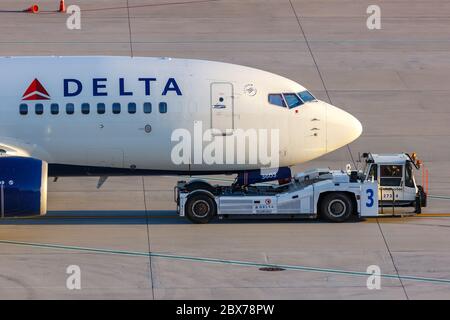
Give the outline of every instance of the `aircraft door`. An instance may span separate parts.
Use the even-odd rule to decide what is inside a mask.
[[[211,128],[220,130],[222,134],[231,134],[234,128],[234,99],[233,84],[226,82],[216,82],[211,84],[211,99],[210,103],[211,111]]]

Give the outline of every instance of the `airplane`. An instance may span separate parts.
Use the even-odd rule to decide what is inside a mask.
[[[285,168],[317,158],[352,142],[362,134],[362,125],[355,117],[343,110],[318,99],[300,84],[281,76],[257,69],[228,63],[191,59],[103,56],[44,56],[40,57],[0,57],[0,68],[3,75],[0,79],[0,183],[6,191],[17,194],[17,198],[23,200],[32,176],[41,194],[46,193],[46,177],[82,176],[167,175],[229,174],[259,170],[262,166],[258,155],[256,161],[207,163],[195,160],[195,151],[189,154],[183,163],[173,163],[174,130],[183,129],[195,137],[197,128],[211,131],[209,141],[229,141],[240,130],[265,129],[278,131],[277,167]],[[241,148],[233,148],[237,153],[247,155],[254,149],[248,144]],[[209,142],[200,141],[202,148]],[[16,200],[16,207],[22,201]]]

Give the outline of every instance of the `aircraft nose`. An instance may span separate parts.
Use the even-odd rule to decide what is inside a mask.
[[[348,144],[352,142],[358,138],[362,133],[362,125],[360,121],[352,115],[345,111],[331,105],[327,105],[327,152],[330,152]]]

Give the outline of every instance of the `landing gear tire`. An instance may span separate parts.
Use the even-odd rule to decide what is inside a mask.
[[[320,204],[320,217],[332,222],[343,222],[348,220],[353,211],[353,206],[352,202],[349,197],[344,194],[340,193],[332,193],[325,196],[322,200]]]
[[[216,205],[213,199],[209,196],[205,194],[195,194],[190,197],[186,203],[186,215],[189,220],[194,223],[199,224],[205,224],[209,222],[216,214]]]

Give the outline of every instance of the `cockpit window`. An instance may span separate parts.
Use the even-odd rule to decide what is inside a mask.
[[[296,94],[292,93],[283,93],[284,97],[287,103],[289,108],[294,108],[303,104],[303,103]]]
[[[300,98],[306,103],[307,102],[316,100],[316,98],[308,91],[304,91],[299,93]]]
[[[269,94],[268,99],[269,103],[275,105],[282,107],[286,107],[286,105],[281,94]]]

